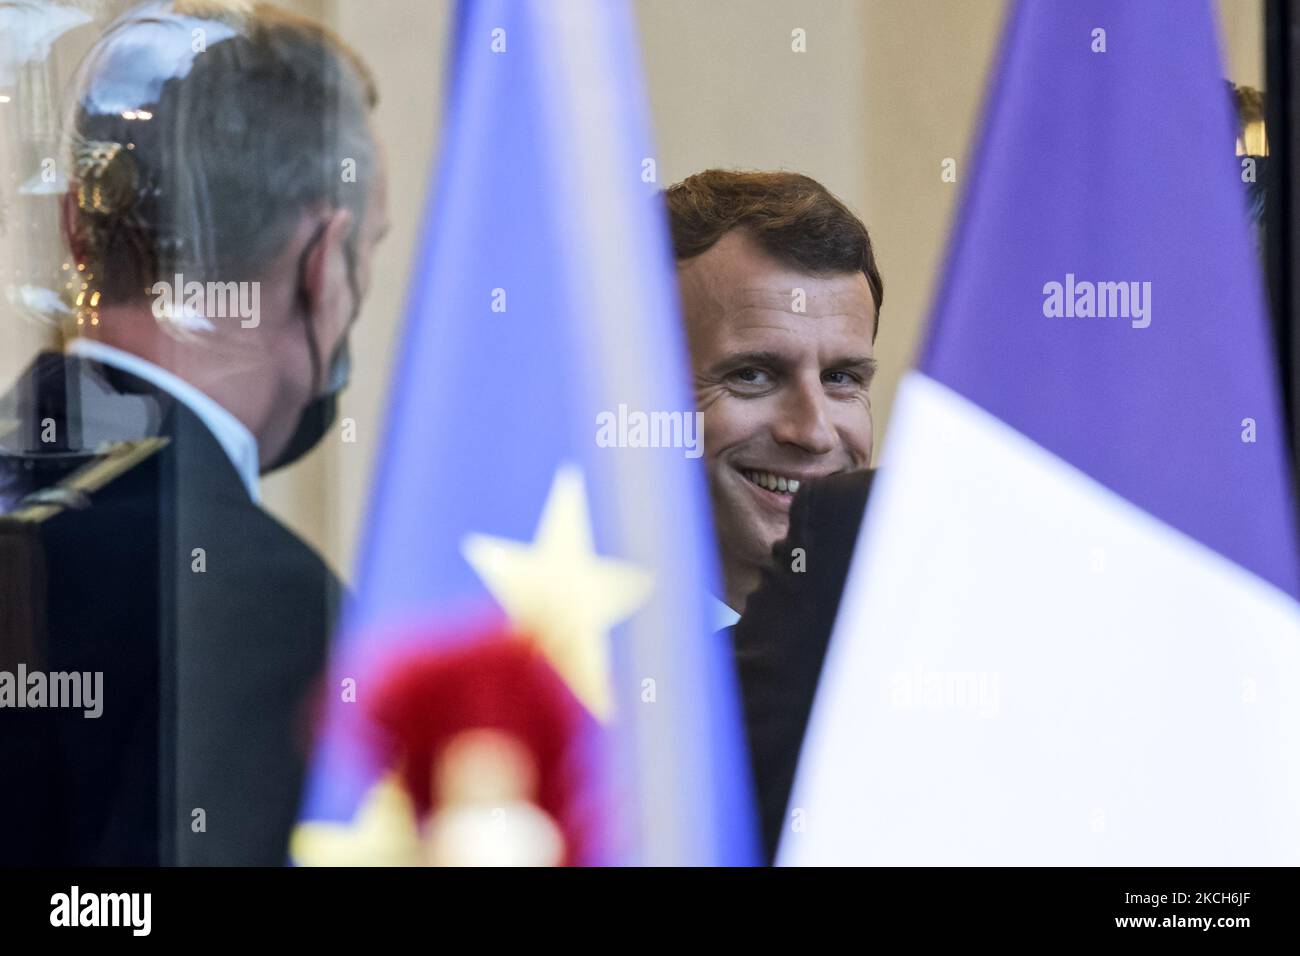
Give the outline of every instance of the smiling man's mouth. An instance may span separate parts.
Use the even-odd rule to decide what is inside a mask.
[[[741,470],[741,474],[749,481],[759,487],[779,495],[792,496],[797,492],[801,484],[800,480],[765,471]]]

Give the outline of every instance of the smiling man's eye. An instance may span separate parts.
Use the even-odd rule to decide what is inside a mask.
[[[731,378],[738,383],[746,385],[764,385],[769,382],[770,378],[767,372],[762,369],[751,367],[747,367],[737,370],[731,374]]]
[[[823,380],[826,384],[833,385],[850,385],[855,384],[859,381],[857,377],[849,372],[841,370],[834,370],[823,373]]]

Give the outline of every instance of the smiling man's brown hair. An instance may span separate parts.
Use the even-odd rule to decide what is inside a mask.
[[[876,330],[885,292],[870,237],[864,223],[838,198],[812,177],[788,171],[742,171],[710,169],[689,177],[665,191],[675,258],[680,262],[708,252],[726,233],[742,228],[762,250],[783,263],[812,274],[834,274],[860,271],[867,277],[876,309]]]

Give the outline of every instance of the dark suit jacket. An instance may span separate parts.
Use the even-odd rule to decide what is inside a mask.
[[[28,669],[103,672],[103,716],[86,720],[78,710],[0,710],[0,761],[6,780],[0,791],[0,862],[55,864],[282,864],[300,796],[307,751],[307,705],[323,667],[338,594],[337,580],[312,550],[254,503],[215,437],[183,404],[134,377],[81,359],[42,354],[0,405],[0,417],[19,421],[0,445],[0,488],[34,456],[70,454],[109,439],[167,438],[167,445],[90,495],[84,507],[67,507],[27,531],[12,527],[0,571],[0,593],[20,594],[34,580],[39,623]],[[41,422],[55,419],[60,440],[52,448],[32,443]]]
[[[860,471],[831,476],[804,484],[793,500],[788,536],[773,549],[773,568],[764,573],[760,586],[752,596],[732,634],[767,859],[772,860],[779,840],[805,730],[874,472]]]

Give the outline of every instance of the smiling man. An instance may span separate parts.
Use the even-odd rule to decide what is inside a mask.
[[[791,500],[801,485],[815,478],[869,467],[872,458],[873,426],[869,392],[876,366],[872,351],[884,289],[866,227],[846,206],[814,179],[794,173],[708,170],[690,177],[666,191],[699,412],[703,414],[704,450],[728,606],[739,614],[772,558],[773,545],[787,535]]]

